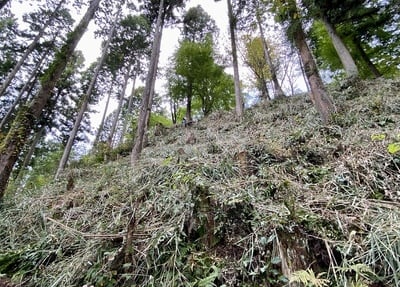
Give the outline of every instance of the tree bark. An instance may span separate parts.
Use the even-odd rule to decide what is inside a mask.
[[[300,55],[304,68],[305,73],[310,86],[311,91],[310,95],[311,99],[317,110],[321,116],[324,123],[328,123],[331,119],[331,115],[335,110],[334,104],[332,99],[328,94],[320,76],[318,70],[317,66],[310,49],[307,44],[305,34],[300,21],[296,20],[299,22],[293,24],[295,28],[294,35],[294,40],[297,47],[300,53]]]
[[[158,15],[156,23],[154,38],[150,60],[149,70],[147,76],[144,90],[142,100],[135,140],[131,155],[131,165],[134,166],[139,159],[143,148],[144,137],[146,129],[147,123],[148,111],[150,108],[152,103],[151,102],[152,95],[154,88],[155,77],[157,69],[162,35],[163,25],[163,20],[164,0],[160,0]]]
[[[360,42],[358,39],[353,39],[353,42],[356,48],[360,55],[367,65],[370,71],[375,78],[378,78],[382,76],[382,74],[373,63],[368,55],[367,55]]]
[[[359,78],[359,72],[354,60],[350,53],[350,52],[340,37],[337,33],[335,28],[325,16],[321,18],[324,25],[327,30],[328,34],[330,37],[334,47],[337,53],[345,71],[348,78]]]
[[[274,98],[278,99],[283,97],[284,99],[285,95],[277,78],[276,68],[275,67],[273,63],[272,59],[268,50],[268,46],[267,42],[265,38],[264,32],[261,21],[260,16],[258,10],[256,13],[256,19],[259,27],[261,40],[262,40],[264,56],[269,67],[270,72],[272,81],[274,86]]]
[[[55,14],[61,7],[65,0],[61,0],[56,8],[53,12],[48,20],[36,36],[32,42],[27,48],[22,56],[14,67],[12,71],[7,75],[7,77],[2,84],[0,88],[0,97],[3,96],[12,81],[17,73],[25,62],[25,61],[30,54],[34,49],[44,34],[47,27],[51,25],[53,21],[53,17]]]
[[[233,14],[233,10],[231,0],[227,0],[228,11],[229,25],[230,36],[231,40],[232,56],[234,75],[235,97],[236,108],[235,106],[236,115],[240,121],[243,118],[244,110],[244,103],[241,91],[240,82],[238,62],[235,31],[236,29],[236,20]]]
[[[107,114],[107,112],[109,104],[111,97],[113,87],[114,79],[113,79],[109,89],[107,98],[103,114],[101,122],[99,125],[99,127],[96,133],[96,136],[93,142],[93,149],[97,145],[100,138],[101,132],[102,134],[104,124]]]
[[[120,93],[120,97],[115,115],[115,117],[113,120],[112,126],[107,141],[109,147],[112,147],[114,137],[117,125],[119,120],[119,116],[121,112],[123,103],[124,102],[126,89],[128,82],[131,70],[131,65],[129,65],[129,66],[126,73],[124,77],[124,82]]]
[[[118,144],[122,144],[124,140],[124,137],[126,133],[129,119],[130,119],[129,116],[132,112],[133,106],[133,99],[135,95],[136,84],[136,80],[137,76],[136,73],[133,78],[132,88],[130,93],[128,105],[124,121],[120,139]]]
[[[77,45],[87,28],[89,23],[93,17],[95,12],[98,8],[101,0],[93,0],[90,5],[83,18],[73,32],[69,34],[65,43],[61,49],[56,55],[55,59],[46,72],[43,78],[41,88],[30,104],[25,106],[19,110],[18,114],[11,127],[5,139],[1,142],[0,149],[0,198],[3,197],[10,175],[20,153],[29,135],[38,121],[41,117],[43,112],[48,105],[57,82],[61,76],[68,62],[72,56]]]
[[[10,118],[18,104],[20,104],[24,94],[30,89],[31,89],[37,80],[39,76],[39,71],[47,55],[47,52],[42,55],[42,57],[36,65],[31,74],[29,78],[26,82],[11,106],[8,111],[6,115],[5,115],[0,123],[0,130],[2,130],[9,121]],[[24,101],[26,100],[25,98]]]
[[[185,117],[187,122],[192,122],[192,106],[193,90],[193,86],[191,82],[190,82],[188,86],[186,102],[186,113]]]
[[[103,49],[102,54],[95,68],[93,76],[89,84],[89,86],[82,100],[82,103],[76,119],[75,120],[73,128],[71,131],[61,159],[56,173],[54,178],[57,179],[62,171],[64,170],[69,158],[73,145],[84,115],[87,110],[92,93],[98,76],[106,58],[107,52],[113,36],[115,31],[116,25],[119,19],[120,10],[116,16],[111,28],[107,36],[107,40]]]

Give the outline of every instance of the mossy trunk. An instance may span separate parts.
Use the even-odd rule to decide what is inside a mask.
[[[26,141],[29,135],[34,128],[36,123],[39,121],[52,96],[54,87],[61,76],[68,62],[72,56],[77,45],[87,28],[90,21],[93,17],[95,12],[98,8],[101,0],[93,0],[78,26],[68,36],[66,42],[61,49],[56,55],[55,59],[46,72],[42,79],[41,88],[31,103],[20,110],[9,131],[6,137],[0,145],[0,200],[4,195],[8,181],[13,168]]]

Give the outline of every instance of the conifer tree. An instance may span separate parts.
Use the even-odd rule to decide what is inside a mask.
[[[101,0],[92,0],[87,10],[77,27],[68,36],[64,45],[57,53],[55,59],[46,72],[42,80],[42,84],[39,91],[31,102],[20,109],[17,116],[12,125],[7,135],[2,141],[0,145],[0,199],[4,196],[8,181],[13,168],[24,145],[30,133],[34,128],[36,123],[40,120],[43,112],[49,104],[52,97],[52,92],[64,70],[68,62],[73,55],[76,47],[79,41],[85,32],[89,24],[100,4]]]

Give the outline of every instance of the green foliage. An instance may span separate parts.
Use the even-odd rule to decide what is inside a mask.
[[[218,30],[214,19],[211,18],[204,10],[199,4],[198,6],[190,8],[185,14],[183,20],[183,34],[184,38],[193,42],[200,42],[205,41],[209,37],[213,38],[213,36]]]
[[[326,29],[322,22],[317,20],[312,23],[310,34],[310,38],[312,42],[313,51],[316,58],[319,66],[323,69],[334,71],[342,70],[342,65],[339,58]],[[339,72],[339,76],[343,76],[343,73]]]
[[[326,276],[326,273],[319,273],[317,276],[312,269],[309,268],[305,270],[301,270],[293,272],[289,280],[291,284],[295,282],[303,284],[303,286],[308,287],[325,287],[329,286],[329,280],[320,277]]]
[[[224,72],[222,67],[215,63],[213,57],[214,52],[211,41],[208,40],[204,42],[198,43],[187,41],[183,41],[180,46],[175,55],[175,60],[174,67],[170,72],[170,76],[169,93],[175,101],[193,101],[193,110],[201,111],[203,115],[207,115],[213,111],[219,109],[230,109],[233,105],[233,81],[232,77]]]
[[[48,142],[44,148],[38,150],[31,164],[31,170],[23,171],[24,175],[24,181],[23,185],[25,190],[33,190],[38,189],[44,186],[52,181],[60,160],[63,152],[63,148],[59,144],[55,143]]]
[[[387,148],[387,151],[391,154],[393,155],[399,153],[400,151],[400,142],[396,142],[394,143],[390,143]]]
[[[170,119],[163,115],[158,113],[152,113],[150,117],[150,127],[153,127],[159,124],[160,124],[165,127],[170,127],[172,126],[172,122]]]

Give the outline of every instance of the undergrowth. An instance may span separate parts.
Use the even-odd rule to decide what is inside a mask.
[[[58,180],[38,189],[20,189],[6,197],[0,208],[0,275],[8,277],[11,284],[22,286],[295,286],[399,286],[400,190],[400,157],[396,145],[400,140],[400,82],[393,80],[379,80],[341,91],[332,90],[338,110],[330,125],[322,125],[309,100],[302,96],[263,104],[249,109],[240,124],[231,113],[217,112],[187,128],[170,126],[163,134],[150,132],[147,146],[138,165],[132,168],[124,148],[116,152],[106,150],[73,166]],[[195,142],[187,143],[189,137],[195,138]]]

